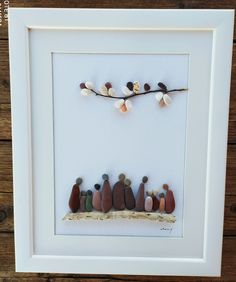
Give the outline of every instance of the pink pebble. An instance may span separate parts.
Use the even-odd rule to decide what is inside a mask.
[[[147,196],[145,200],[145,211],[150,212],[152,211],[153,201],[152,197],[148,196]]]
[[[100,191],[95,191],[93,194],[92,204],[94,209],[98,210],[96,211],[101,211],[101,195]]]

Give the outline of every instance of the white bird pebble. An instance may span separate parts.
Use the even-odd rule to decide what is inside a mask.
[[[124,99],[119,99],[119,100],[114,103],[116,104],[114,104],[117,109],[121,109],[120,108],[124,103]]]
[[[108,91],[108,95],[111,96],[115,96],[116,92],[115,94],[115,89],[114,88],[110,88]]]
[[[167,106],[171,104],[172,100],[170,96],[166,94],[164,94],[163,97],[164,102]]]
[[[125,102],[126,107],[128,111],[132,108],[132,102],[131,101],[127,99]]]
[[[88,96],[88,95],[92,94],[91,90],[85,88],[81,90],[81,94],[84,96]]]
[[[162,92],[158,92],[155,96],[158,102],[160,102],[163,97],[163,93]]]
[[[105,85],[103,85],[102,87],[101,85],[100,92],[101,94],[105,96],[109,95],[108,94],[108,91]]]
[[[86,88],[91,90],[92,89],[94,88],[93,83],[88,81],[86,82],[85,83]]]
[[[132,94],[134,93],[127,88],[129,87],[123,86],[122,88],[122,92],[126,95],[124,96],[128,96]]]

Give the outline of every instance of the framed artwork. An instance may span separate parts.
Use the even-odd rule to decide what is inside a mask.
[[[9,8],[9,24],[13,144],[16,271],[82,273],[220,276],[221,266],[222,230],[223,222],[228,111],[233,32],[233,10],[135,10],[95,9],[27,9]]]

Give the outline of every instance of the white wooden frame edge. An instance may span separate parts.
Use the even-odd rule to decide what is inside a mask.
[[[228,111],[229,106],[230,74],[232,47],[234,10],[159,10],[158,27],[153,28],[152,18],[147,17],[140,28],[138,22],[134,21],[132,23],[128,21],[129,13],[133,13],[140,21],[139,13],[152,13],[156,10],[132,10],[80,9],[83,13],[78,20],[77,15],[77,9],[37,9],[9,8],[10,21],[9,28],[10,40],[9,45],[11,57],[10,64],[11,78],[12,122],[14,178],[14,203],[16,262],[17,271],[89,273],[132,274],[187,275],[209,275],[216,276],[220,275],[224,201],[221,196],[224,195],[226,158]],[[204,259],[187,258],[176,259],[104,257],[81,257],[44,256],[34,255],[33,248],[33,234],[32,219],[33,205],[31,191],[32,182],[31,159],[31,142],[30,75],[29,48],[28,34],[31,29],[104,29],[104,17],[110,24],[110,29],[139,30],[212,30],[214,35],[213,44],[211,92],[210,99],[208,157],[208,165],[207,180],[208,186],[206,198],[206,214],[204,244]],[[99,27],[94,28],[91,20],[88,25],[83,24],[86,17],[95,16],[99,10]],[[157,273],[150,265],[157,262],[163,265],[163,273]],[[112,16],[113,13],[122,14],[123,26],[117,27],[116,18]],[[216,190],[220,196],[214,198],[214,202],[209,201],[209,196]],[[82,271],[76,269],[79,261]],[[92,270],[88,262],[96,265]],[[24,202],[30,203],[24,206],[19,203]],[[12,92],[20,94],[13,97]],[[208,13],[207,21],[203,16]],[[21,72],[24,65],[25,72]],[[21,165],[24,159],[26,164]],[[22,131],[28,134],[21,134]],[[223,49],[224,56],[221,55]]]

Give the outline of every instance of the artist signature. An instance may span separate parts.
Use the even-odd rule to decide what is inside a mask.
[[[171,233],[173,229],[172,227],[163,227],[159,230],[164,231],[169,231],[169,233]]]

